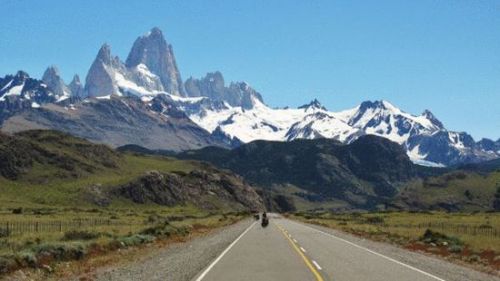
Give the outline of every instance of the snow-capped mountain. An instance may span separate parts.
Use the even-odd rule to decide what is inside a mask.
[[[125,64],[116,56],[112,56],[109,44],[104,44],[99,51],[87,74],[85,90],[89,97],[109,98],[110,95],[121,96],[125,95],[148,96],[152,96],[162,93],[168,93],[179,96],[184,96],[184,87],[175,60],[172,48],[165,40],[161,31],[157,28],[153,28],[150,32],[140,37],[136,40]]]
[[[255,99],[262,103],[263,99],[259,93],[250,87],[248,83],[244,82],[233,82],[228,86],[226,86],[222,73],[217,71],[209,73],[204,77],[200,79],[196,79],[191,77],[185,82],[185,86],[186,92],[189,97],[199,97],[203,96],[208,98],[213,101],[224,102],[231,106],[240,106],[244,109],[250,109],[254,107],[254,99]]]
[[[46,84],[39,80],[31,78],[29,76],[26,72],[18,71],[16,75],[8,75],[3,78],[0,78],[0,116],[9,116],[18,111],[31,108],[38,108],[40,104],[54,102],[61,98],[61,97],[49,90]]]
[[[159,28],[155,27],[145,35],[140,37],[135,41],[126,61],[126,68],[135,70],[140,77],[139,81],[143,81],[156,83],[156,77],[158,77],[161,83],[157,90],[167,92],[174,95],[184,96],[184,88],[180,73],[177,66],[172,46],[166,42],[162,32]]]
[[[266,105],[261,95],[246,82],[232,82],[227,85],[221,72],[214,71],[199,79],[190,77],[183,84],[172,48],[157,27],[136,39],[125,62],[112,55],[110,45],[102,45],[87,74],[84,86],[76,74],[69,85],[65,84],[57,68],[53,65],[46,70],[41,80],[31,78],[23,71],[0,79],[0,123],[2,130],[15,131],[33,128],[53,128],[113,145],[136,144],[150,148],[180,150],[212,145],[232,147],[255,140],[290,141],[297,139],[331,138],[348,144],[365,134],[381,136],[402,145],[415,163],[440,166],[469,162],[477,162],[500,157],[500,142],[486,139],[476,142],[467,133],[449,131],[428,109],[419,116],[407,113],[387,101],[366,101],[353,108],[338,112],[329,111],[317,100],[296,108],[272,108]]]
[[[60,75],[59,71],[56,66],[51,66],[46,69],[43,75],[42,80],[48,88],[50,90],[57,96],[57,102],[60,102],[69,99],[71,95],[71,92],[68,86],[64,82]]]
[[[338,112],[330,112],[316,100],[296,109],[273,109],[257,100],[252,108],[232,107],[226,103],[221,107],[213,107],[201,106],[201,110],[189,113],[190,118],[196,123],[210,132],[224,134],[230,138],[244,143],[259,139],[263,140],[288,141],[301,138],[309,139],[320,138],[332,138],[348,144],[362,135],[369,134],[384,137],[402,145],[407,149],[409,157],[416,163],[427,165],[443,166],[467,162],[476,162],[499,157],[500,153],[491,148],[487,151],[484,147],[489,143],[487,139],[482,141],[483,146],[475,143],[471,136],[465,133],[447,131],[441,122],[428,109],[418,116],[407,113],[386,101],[367,101],[354,108]]]

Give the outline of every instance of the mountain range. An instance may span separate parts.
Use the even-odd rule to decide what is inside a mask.
[[[0,78],[0,123],[2,131],[10,133],[32,129],[56,129],[100,143],[105,143],[115,147],[130,144],[135,144],[151,149],[181,151],[209,146],[234,147],[257,140],[282,141],[326,138],[349,144],[364,135],[378,135],[401,145],[413,163],[432,166],[444,166],[485,161],[500,158],[500,140],[483,139],[477,142],[468,133],[449,131],[428,109],[419,115],[407,113],[387,101],[366,101],[351,109],[338,112],[329,111],[316,100],[297,108],[272,108],[265,104],[263,97],[246,82],[225,82],[222,73],[214,71],[199,79],[191,77],[183,81],[174,56],[173,47],[165,39],[160,29],[155,28],[136,39],[125,62],[112,55],[110,45],[104,44],[100,49],[86,76],[84,85],[77,74],[68,85],[63,80],[56,66],[49,66],[41,79],[32,78],[23,71]]]

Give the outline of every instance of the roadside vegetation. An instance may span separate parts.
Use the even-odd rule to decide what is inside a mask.
[[[101,259],[100,264],[105,254],[112,260],[113,253],[157,243],[163,244],[173,241],[182,241],[190,236],[205,232],[217,227],[231,224],[244,218],[247,214],[243,212],[221,213],[212,213],[198,209],[193,206],[168,207],[150,205],[142,208],[94,208],[90,209],[78,208],[5,208],[0,210],[0,276],[18,270],[35,270],[39,278],[60,277],[77,272],[79,265],[67,266],[73,262],[87,262],[92,259]]]
[[[478,269],[492,273],[498,274],[500,267],[500,212],[478,213],[412,212],[389,212],[336,214],[325,212],[299,213],[292,214],[290,217],[306,222],[336,229],[370,239],[378,241],[393,243],[411,250],[430,253],[455,262],[471,265]]]
[[[51,276],[57,279],[67,273],[81,272],[80,266],[73,267],[60,265],[88,263],[100,266],[112,260],[119,261],[123,252],[159,244],[180,241],[215,228],[234,223],[246,216],[245,210],[260,209],[262,204],[256,192],[235,175],[218,170],[206,164],[160,156],[149,156],[131,152],[122,152],[56,131],[35,130],[10,135],[0,134],[0,275],[16,272],[37,272],[42,275],[35,278],[20,278],[46,280]]]

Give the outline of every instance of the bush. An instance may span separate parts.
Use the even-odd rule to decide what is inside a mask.
[[[448,246],[448,251],[452,253],[461,253],[463,251],[464,247],[460,245],[453,245],[449,247]]]
[[[37,267],[37,260],[36,255],[32,252],[28,251],[24,251],[22,252],[17,254],[16,258],[17,262],[23,266]]]
[[[472,254],[474,255],[469,255],[471,256],[467,257],[467,261],[472,262],[479,262],[481,258],[479,258],[481,257],[475,254]]]
[[[62,244],[43,244],[33,247],[32,251],[38,256],[43,256],[47,257],[47,256],[59,261],[74,260],[78,260],[84,257],[85,253],[85,249],[84,244],[78,243],[66,243]]]
[[[13,271],[15,268],[16,270],[17,264],[15,258],[10,256],[0,256],[0,275],[3,274]]]
[[[155,239],[155,237],[151,235],[141,234],[137,234],[128,236],[124,237],[121,237],[116,240],[125,246],[134,246],[142,244],[149,243],[153,242]]]
[[[70,240],[90,240],[95,239],[99,237],[99,234],[97,233],[85,231],[81,231],[71,230],[73,231],[68,231],[64,233],[63,240],[69,241]]]
[[[375,216],[374,217],[370,217],[366,218],[366,222],[370,224],[383,224],[385,222],[383,217]]]
[[[184,236],[190,233],[189,228],[185,227],[174,227],[167,222],[162,224],[147,228],[142,231],[141,230],[141,234],[151,235],[159,237],[160,236],[170,237],[172,235],[179,235]]]
[[[23,213],[23,209],[21,208],[16,208],[12,210],[12,213],[15,214],[22,214]]]
[[[448,236],[444,234],[427,229],[423,235],[424,236],[421,236],[419,240],[429,244],[433,243],[437,245],[443,245],[447,244],[450,247],[457,245],[463,246],[464,243],[456,237]]]
[[[2,238],[10,236],[10,230],[2,228],[0,228],[0,238]]]

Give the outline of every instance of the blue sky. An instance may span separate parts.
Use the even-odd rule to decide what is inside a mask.
[[[113,54],[125,59],[134,40],[153,26],[160,27],[173,47],[184,80],[190,76],[199,77],[209,71],[220,70],[227,80],[245,80],[262,93],[266,102],[272,106],[298,106],[317,97],[329,110],[340,110],[355,106],[365,100],[386,99],[410,113],[419,114],[425,109],[430,109],[449,129],[470,132],[476,139],[487,137],[496,139],[500,137],[500,1],[441,1],[433,0],[405,1],[298,1],[290,0],[216,1],[99,1],[48,1],[2,0],[2,16],[0,20],[0,76],[22,69],[34,77],[40,77],[47,66],[53,64],[58,66],[67,83],[75,72],[84,78],[100,46],[105,42],[111,45]]]

